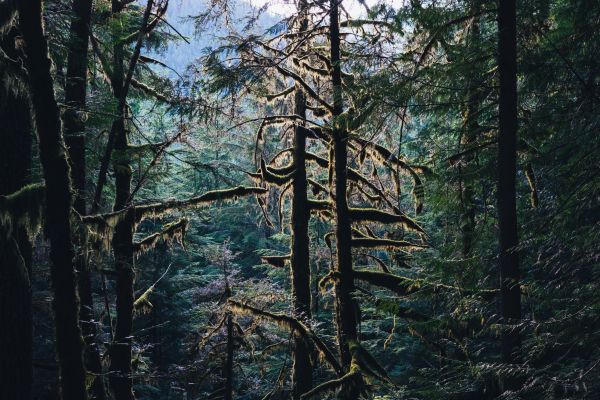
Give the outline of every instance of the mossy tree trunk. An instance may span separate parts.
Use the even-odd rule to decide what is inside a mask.
[[[335,190],[335,223],[337,263],[335,267],[339,273],[339,279],[335,284],[335,306],[338,341],[342,363],[345,370],[349,371],[352,359],[349,344],[358,341],[357,325],[358,321],[358,308],[351,294],[355,291],[353,278],[351,242],[351,223],[348,206],[347,191],[347,160],[348,152],[347,147],[348,133],[340,118],[343,112],[342,79],[340,51],[339,14],[339,0],[330,0],[330,44],[332,71],[331,79],[333,94],[333,134],[334,156]]]
[[[500,246],[500,262],[501,312],[504,323],[513,323],[521,319],[520,289],[519,278],[517,216],[516,211],[516,157],[517,135],[517,82],[516,75],[517,71],[516,16],[516,0],[500,0],[499,4],[498,25],[499,36],[498,49],[498,56],[500,87],[499,112],[498,161],[498,178],[497,197],[500,234],[499,242]],[[520,339],[518,331],[514,329],[504,329],[502,336],[502,352],[505,362],[514,362],[520,346]]]
[[[51,275],[54,294],[53,304],[56,329],[56,343],[59,367],[61,395],[63,400],[83,400],[87,398],[85,383],[86,374],[83,359],[83,343],[79,321],[79,301],[76,287],[74,263],[74,250],[72,241],[71,216],[72,197],[69,165],[64,149],[59,109],[56,101],[51,74],[51,62],[48,55],[48,49],[43,29],[42,4],[41,0],[19,1],[19,12],[20,28],[25,41],[26,64],[29,76],[30,95],[35,124],[39,139],[39,151],[46,188],[45,225],[50,244]]]
[[[132,338],[134,297],[134,255],[133,238],[135,226],[135,208],[130,208],[123,219],[116,226],[112,244],[115,258],[116,284],[116,303],[117,319],[114,340],[111,346],[110,355],[110,370],[111,374],[109,382],[116,400],[131,400],[135,398],[133,391],[132,366],[131,360],[132,354]],[[130,204],[132,195],[131,191],[132,171],[130,164],[128,135],[127,128],[127,96],[136,63],[140,53],[143,37],[147,34],[146,30],[153,6],[153,0],[149,0],[146,6],[135,49],[129,63],[129,67],[126,74],[124,68],[124,48],[117,28],[115,35],[115,45],[113,49],[114,60],[112,82],[114,96],[117,100],[117,117],[113,122],[111,135],[114,135],[114,149],[112,153],[113,169],[115,176],[115,190],[116,194],[113,210],[118,211],[127,208]],[[121,2],[113,0],[112,5],[113,16],[122,10]]]
[[[311,278],[309,244],[309,223],[310,215],[307,194],[306,150],[306,139],[304,131],[298,125],[294,131],[294,144],[293,153],[294,173],[292,185],[293,196],[291,222],[292,237],[291,266],[293,307],[294,317],[300,320],[306,320],[311,318]],[[292,379],[292,399],[297,400],[312,387],[312,367],[310,350],[304,340],[298,332],[294,334],[294,347]],[[301,86],[297,84],[295,94],[295,114],[303,118],[306,118],[306,98]],[[308,25],[307,11],[308,6],[306,0],[301,0],[298,5],[299,21],[298,28],[299,32],[306,32]]]
[[[133,240],[134,214],[131,210],[116,226],[113,241],[113,248],[115,260],[116,282],[116,326],[114,340],[111,346],[110,355],[110,385],[116,400],[127,400],[134,399],[132,384],[132,338],[134,291],[134,272],[133,267],[134,261]],[[114,48],[114,71],[112,81],[114,94],[118,101],[117,118],[113,122],[112,128],[115,136],[115,144],[113,154],[113,166],[115,177],[116,196],[113,211],[121,210],[126,207],[130,197],[132,173],[127,153],[128,143],[125,115],[126,97],[123,93],[124,74],[123,69],[123,58],[124,50],[122,44],[117,44]]]
[[[32,310],[30,281],[32,248],[26,231],[23,227],[13,226],[11,232],[0,222],[0,321],[11,321],[5,324],[0,335],[0,398],[19,400],[31,399],[32,375]],[[16,94],[11,87],[0,94],[0,119],[3,125],[0,150],[0,195],[6,195],[16,192],[29,182],[32,154],[31,117],[27,98],[22,94]],[[18,33],[13,28],[2,41],[2,50],[12,58],[17,59],[14,47],[14,38]]]
[[[74,209],[81,215],[86,215],[87,211],[86,202],[85,122],[81,115],[85,112],[86,104],[87,76],[88,62],[88,46],[92,7],[92,0],[73,0],[73,15],[70,30],[71,35],[68,51],[67,71],[65,91],[65,101],[67,108],[63,115],[65,139],[71,164],[71,176],[74,186]],[[84,339],[86,345],[85,356],[85,361],[87,369],[98,376],[93,383],[92,390],[93,397],[101,400],[106,398],[100,354],[96,339],[97,330],[94,321],[91,273],[88,261],[84,232],[80,232],[78,237],[80,253],[76,255],[80,300],[80,317]]]

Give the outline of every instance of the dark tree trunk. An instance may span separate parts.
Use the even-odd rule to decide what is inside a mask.
[[[32,312],[30,279],[31,265],[31,243],[24,228],[13,226],[12,233],[0,221],[0,320],[9,321],[0,332],[0,398],[5,399],[26,400],[31,398],[32,376]],[[29,106],[26,97],[14,94],[10,88],[6,96],[0,95],[0,119],[3,125],[0,150],[0,195],[6,195],[16,192],[28,183],[32,156],[31,148],[32,142]],[[9,34],[10,39],[14,42],[14,38]]]
[[[71,35],[68,52],[68,60],[65,93],[65,101],[67,108],[63,116],[65,139],[71,163],[71,176],[74,186],[74,208],[81,216],[87,213],[85,184],[86,180],[85,140],[85,124],[81,116],[86,106],[88,47],[92,6],[92,0],[74,0],[73,5],[73,12],[74,16],[70,26]],[[80,253],[76,255],[80,300],[80,317],[85,344],[85,362],[87,370],[99,377],[95,379],[92,388],[93,398],[101,400],[106,398],[104,383],[102,376],[102,366],[100,354],[96,339],[97,330],[94,321],[91,273],[87,257],[87,246],[85,242],[85,233],[81,232],[78,236]]]
[[[130,400],[134,399],[133,389],[131,356],[132,352],[132,340],[134,289],[134,254],[133,247],[134,213],[132,210],[127,212],[125,217],[116,226],[113,241],[113,247],[115,259],[116,283],[116,307],[117,317],[114,341],[111,346],[110,357],[110,385],[116,400]],[[129,197],[132,173],[127,154],[128,142],[124,116],[114,122],[113,126],[116,126],[116,137],[114,163],[116,194],[114,209],[116,211],[126,208]]]
[[[293,153],[294,173],[292,190],[293,194],[291,223],[292,237],[291,265],[293,306],[294,316],[301,320],[307,320],[311,318],[311,278],[309,244],[309,222],[310,216],[307,193],[306,158],[306,138],[303,130],[298,125],[294,132],[294,146]],[[312,387],[312,367],[310,350],[303,338],[297,332],[294,337],[294,347],[292,379],[292,399],[297,400]],[[295,95],[295,114],[303,118],[306,118],[306,100],[305,95],[301,87],[297,85]],[[301,1],[298,7],[299,19],[298,31],[302,32],[306,31],[308,26],[306,1]]]
[[[338,0],[330,0],[330,33],[332,76],[333,104],[333,122],[335,187],[336,242],[337,262],[336,269],[339,274],[339,279],[335,285],[335,296],[336,320],[338,335],[338,342],[342,363],[345,370],[349,370],[352,358],[349,347],[350,343],[358,341],[357,328],[358,309],[352,296],[354,289],[351,246],[351,223],[349,215],[347,195],[347,147],[348,133],[338,120],[343,111],[342,84],[340,60],[340,41]]]
[[[39,151],[46,188],[46,232],[50,242],[51,277],[54,294],[53,304],[56,324],[56,341],[60,378],[61,395],[64,400],[81,400],[87,398],[85,383],[86,374],[83,361],[83,343],[79,322],[79,301],[77,293],[73,261],[74,253],[70,220],[72,200],[69,165],[64,150],[59,109],[55,97],[51,72],[51,63],[43,30],[42,11],[41,0],[19,1],[20,28],[25,40],[26,61],[30,81],[31,101],[35,124],[39,138]]]
[[[499,54],[498,58],[500,82],[498,158],[498,186],[497,191],[498,213],[500,233],[500,260],[501,310],[502,316],[505,323],[511,323],[521,318],[518,254],[517,249],[518,243],[515,182],[516,178],[517,113],[516,56],[516,0],[500,0],[498,21],[499,39]],[[518,332],[514,330],[505,329],[502,336],[502,353],[506,362],[512,362],[516,360],[516,354],[520,346],[520,340]]]

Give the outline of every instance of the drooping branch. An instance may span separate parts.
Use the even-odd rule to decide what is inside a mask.
[[[287,77],[291,78],[302,87],[305,91],[312,99],[316,101],[324,107],[330,112],[333,110],[333,107],[318,95],[315,91],[304,79],[294,72],[287,69],[278,65],[275,66],[278,72]]]
[[[375,193],[387,204],[396,211],[398,211],[396,206],[388,199],[385,193],[371,182],[364,176],[358,171],[352,168],[348,167],[347,172],[348,176],[348,180],[355,182],[359,182],[367,187]],[[313,153],[307,152],[306,155],[306,159],[309,161],[315,162],[316,164],[325,169],[329,169],[330,164],[328,160],[317,155]]]
[[[183,246],[183,239],[189,222],[186,218],[182,218],[174,222],[165,225],[163,229],[142,239],[141,241],[133,243],[134,251],[138,255],[143,252],[145,252],[155,247],[158,242],[161,241],[168,243],[175,241]]]
[[[395,223],[400,224],[406,229],[420,233],[425,235],[425,231],[412,219],[405,215],[398,214],[394,214],[372,208],[350,208],[349,210],[351,219],[355,222],[367,222],[365,221],[379,222],[389,224]]]
[[[537,208],[539,201],[538,191],[537,188],[535,174],[531,163],[527,163],[525,170],[525,175],[531,192],[530,195],[530,199],[532,208]]]
[[[261,187],[249,187],[239,186],[234,188],[210,191],[199,196],[184,200],[175,200],[144,205],[135,206],[136,219],[139,221],[147,217],[163,215],[174,210],[191,209],[197,208],[216,201],[235,200],[240,197],[256,194],[264,194],[269,190]]]
[[[153,304],[149,301],[149,297],[153,292],[156,286],[167,274],[173,264],[169,264],[169,265],[163,274],[146,290],[134,301],[133,307],[136,312],[147,312],[153,308]]]
[[[369,153],[372,158],[390,166],[399,168],[409,174],[413,180],[413,194],[416,202],[415,207],[418,215],[421,212],[424,201],[424,195],[423,184],[417,172],[405,161],[399,158],[388,149],[371,141],[366,140],[351,134],[351,139],[361,145]]]
[[[266,263],[278,268],[282,268],[286,265],[284,264],[291,259],[291,254],[286,254],[288,255],[275,255],[261,256],[261,260]]]
[[[313,398],[314,396],[336,390],[339,388],[347,386],[352,384],[356,384],[358,381],[362,382],[362,376],[358,367],[352,366],[348,373],[339,378],[333,379],[320,384],[304,394],[301,397],[302,400]]]
[[[266,165],[265,161],[261,157],[261,166],[260,171],[262,178],[265,182],[279,186],[285,185],[292,180],[294,174],[294,170],[284,175],[280,175]]]
[[[359,269],[355,269],[353,273],[355,278],[373,285],[385,288],[395,293],[400,296],[405,296],[417,292],[423,287],[420,281],[419,281],[385,272],[374,271]]]
[[[5,232],[9,234],[14,230],[24,228],[30,238],[38,232],[42,225],[43,214],[45,201],[45,188],[43,184],[32,184],[24,187],[16,192],[5,196],[0,194],[0,225],[4,226]]]
[[[265,95],[266,100],[269,102],[281,97],[284,97],[293,92],[295,88],[295,86],[291,86],[278,93],[269,94]]]
[[[104,249],[109,249],[116,226],[133,208],[136,224],[147,218],[161,216],[177,210],[190,209],[197,208],[216,201],[230,200],[243,196],[265,194],[269,189],[258,187],[247,187],[239,186],[234,188],[210,191],[199,196],[184,200],[175,200],[158,203],[132,205],[121,210],[103,214],[85,216],[81,218],[81,222],[85,224],[92,235],[98,239]]]
[[[333,353],[317,335],[307,326],[295,318],[283,314],[273,313],[230,299],[228,301],[231,311],[237,314],[245,314],[268,320],[288,329],[293,330],[303,337],[308,344],[312,344],[315,349],[334,370],[340,376],[342,369]]]

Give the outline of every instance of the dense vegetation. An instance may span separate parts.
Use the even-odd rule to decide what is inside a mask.
[[[596,399],[600,394],[600,112],[600,3],[592,0],[478,0],[379,2],[340,0],[299,0],[294,4],[268,4],[258,8],[241,0],[186,1],[182,0],[0,0],[0,371],[0,399],[128,400],[139,399]]]

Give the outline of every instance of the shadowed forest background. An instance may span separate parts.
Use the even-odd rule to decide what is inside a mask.
[[[301,0],[293,1],[189,0],[0,0],[0,400],[95,400],[457,399],[599,399],[600,393],[600,2],[593,0]]]

